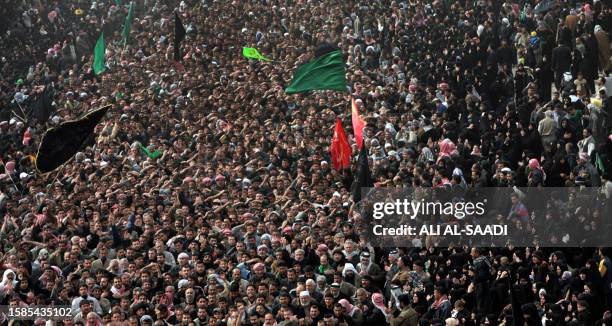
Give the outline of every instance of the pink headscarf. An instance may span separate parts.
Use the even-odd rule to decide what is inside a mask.
[[[542,171],[540,172],[544,172],[540,165],[539,161],[538,160],[534,158],[535,159],[530,159],[529,164],[528,162],[528,167],[532,169],[536,169]]]
[[[539,161],[536,159],[534,158],[529,160],[528,167],[533,170],[539,170],[543,175],[544,180],[546,179],[546,175],[543,169],[540,165]]]
[[[10,161],[6,163],[5,168],[6,173],[9,174],[13,173],[15,170],[15,163],[14,161]]]
[[[456,146],[450,139],[447,138],[439,142],[439,147],[440,151],[438,160],[442,157],[449,157],[458,153]]]
[[[347,314],[350,314],[354,307],[349,301],[345,299],[342,299],[337,302],[345,309]]]
[[[51,268],[55,271],[56,275],[56,276],[61,277],[63,274],[61,270],[58,266],[51,266]]]
[[[371,299],[374,306],[380,309],[384,312],[385,310],[384,299],[381,293],[375,293],[372,295],[372,299]]]

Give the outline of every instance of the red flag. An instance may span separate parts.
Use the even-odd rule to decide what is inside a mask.
[[[334,169],[339,170],[350,167],[350,159],[352,152],[352,150],[348,142],[348,140],[339,118],[337,118],[334,134],[332,139],[331,150],[332,161]]]
[[[351,112],[354,136],[359,148],[361,149],[363,141],[363,130],[365,127],[365,123],[361,118],[359,114],[357,106],[354,98],[352,97],[351,96],[352,106],[352,114]]]

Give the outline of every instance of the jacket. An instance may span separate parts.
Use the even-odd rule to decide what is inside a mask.
[[[391,317],[390,322],[391,326],[418,326],[418,313],[411,307],[405,307],[400,313],[397,317]]]
[[[568,46],[562,45],[561,46],[554,48],[552,54],[552,68],[555,72],[562,73],[566,72],[570,70],[572,59],[571,50]]]

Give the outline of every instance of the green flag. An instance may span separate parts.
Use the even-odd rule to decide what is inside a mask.
[[[291,83],[284,91],[289,94],[304,92],[312,90],[330,90],[347,91],[347,84],[345,74],[345,64],[342,52],[339,50],[329,52],[315,58],[309,62],[299,67],[295,73]]]
[[[267,58],[261,54],[260,54],[256,48],[243,47],[243,49],[242,53],[244,57],[254,59],[266,61],[272,61],[271,59]]]
[[[596,166],[600,173],[604,173],[606,172],[604,163],[599,154],[598,152],[596,155]]]
[[[116,6],[120,6],[121,4],[121,0],[115,0],[115,2]]]
[[[94,51],[94,56],[93,69],[95,74],[98,75],[106,70],[105,63],[105,47],[104,36],[103,32],[102,32],[95,46]]]
[[[519,18],[520,22],[525,22],[526,18],[526,4],[523,8],[523,9],[520,14]]]
[[[161,151],[157,150],[151,153],[147,148],[142,145],[140,145],[141,150],[150,158],[153,159],[155,159],[163,155],[163,154]]]
[[[129,9],[129,11],[125,21],[122,33],[124,44],[126,44],[129,36],[133,19],[133,2],[131,2]]]

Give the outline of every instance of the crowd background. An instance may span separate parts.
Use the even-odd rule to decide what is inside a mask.
[[[607,1],[519,1],[304,1],[179,1],[137,0],[129,42],[124,43],[120,35],[129,5],[126,1],[5,1],[0,7],[0,168],[1,266],[0,305],[71,305],[76,316],[57,325],[513,325],[612,325],[612,264],[607,248],[506,248],[432,247],[376,248],[359,232],[360,212],[351,195],[358,151],[351,131],[350,96],[354,97],[367,125],[363,140],[369,152],[370,168],[377,187],[421,186],[426,187],[599,187],[602,201],[612,198],[612,139],[610,37],[612,8]],[[88,143],[67,165],[48,175],[39,175],[31,163],[45,130],[107,104],[114,106]],[[308,60],[317,45],[324,42],[336,43],[346,54],[349,93],[323,91],[293,95],[283,93],[296,67]],[[336,171],[331,167],[329,149],[335,118],[340,116],[353,144],[355,163],[350,170]],[[29,111],[33,102],[47,88],[53,88],[54,111],[47,121],[38,121]],[[182,48],[184,70],[174,63],[172,45],[175,10],[188,30]],[[101,31],[105,31],[107,72],[97,76],[92,72],[93,47]],[[583,208],[579,220],[603,224],[611,211]],[[240,56],[242,46],[256,47],[274,62],[249,61]],[[546,212],[551,219],[579,214],[562,205]],[[504,215],[528,225],[529,221],[516,206]],[[159,159],[148,158],[138,145],[163,152]],[[9,321],[2,315],[4,324],[25,325],[27,321]]]

